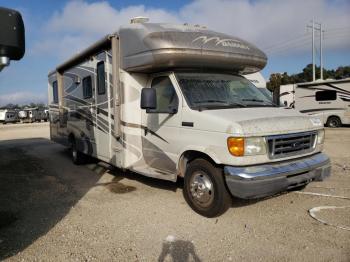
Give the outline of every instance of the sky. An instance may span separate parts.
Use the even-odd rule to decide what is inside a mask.
[[[117,31],[121,25],[129,23],[130,18],[137,16],[144,16],[149,17],[151,22],[161,22],[198,24],[206,26],[211,29],[242,38],[256,45],[268,55],[268,62],[262,73],[267,81],[271,73],[277,72],[298,73],[311,61],[311,30],[306,28],[312,19],[322,24],[324,29],[324,68],[331,69],[350,64],[350,0],[208,0],[144,1],[132,0],[114,1],[71,0],[67,1],[47,0],[0,0],[0,6],[15,9],[21,12],[26,27],[26,53],[23,59],[19,61],[12,61],[10,67],[5,68],[0,74],[0,106],[10,103],[47,102],[47,73],[76,53],[108,34]],[[316,32],[316,64],[319,64],[319,36]]]

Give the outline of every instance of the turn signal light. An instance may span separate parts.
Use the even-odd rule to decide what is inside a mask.
[[[244,154],[244,138],[236,137],[229,137],[227,140],[227,144],[229,152],[234,156],[243,156]]]

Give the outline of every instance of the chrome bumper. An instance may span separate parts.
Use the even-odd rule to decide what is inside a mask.
[[[331,170],[331,164],[328,156],[322,153],[319,153],[314,155],[288,161],[259,165],[255,166],[241,167],[225,166],[224,171],[226,183],[232,195],[242,198],[257,198],[275,194],[279,192],[283,191],[306,184],[314,180],[321,181],[330,176]]]

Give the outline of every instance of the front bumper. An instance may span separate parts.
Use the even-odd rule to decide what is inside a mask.
[[[319,153],[314,155],[297,159],[275,163],[244,167],[224,166],[224,172],[227,186],[232,195],[238,197],[247,199],[264,197],[296,187],[304,185],[314,180],[321,181],[331,175],[331,164],[328,156],[322,153]]]

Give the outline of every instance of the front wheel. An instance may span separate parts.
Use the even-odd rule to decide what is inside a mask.
[[[341,124],[342,124],[340,119],[338,118],[340,117],[332,116],[328,118],[326,125],[327,127],[336,128],[341,126]]]
[[[222,171],[222,169],[216,167],[206,160],[202,159],[196,159],[188,165],[184,180],[184,186],[183,193],[186,201],[195,212],[206,217],[215,217],[225,212],[230,206],[232,202],[232,198],[226,188]]]

